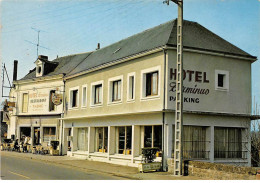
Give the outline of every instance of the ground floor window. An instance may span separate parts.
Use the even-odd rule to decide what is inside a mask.
[[[30,137],[31,137],[31,127],[20,127],[20,139],[21,141],[25,141],[26,136],[27,138]]]
[[[103,153],[107,152],[108,144],[108,127],[96,127],[95,130],[95,151],[98,152],[103,152]]]
[[[186,125],[184,126],[183,127],[183,158],[186,159],[209,159],[209,151],[210,141],[207,141],[206,138],[206,131],[207,127],[201,126],[192,126]],[[173,134],[172,139],[172,153],[174,157],[175,141],[175,125],[173,125],[173,129],[172,130]]]
[[[206,146],[209,145],[209,141],[206,140],[206,127],[200,126],[184,126],[183,135],[183,157],[186,159],[208,159],[209,157],[209,151],[206,150]]]
[[[56,140],[56,127],[43,127],[43,142],[47,142],[49,143],[51,141]]]
[[[131,154],[132,138],[132,127],[130,126],[125,126],[123,127],[118,127],[116,128],[117,142],[117,153],[120,154],[130,155]]]
[[[240,128],[229,128],[219,127],[215,127],[214,132],[214,154],[215,158],[240,158],[244,157],[242,150],[242,129]]]
[[[88,128],[78,128],[78,137],[77,141],[78,147],[77,145],[78,149],[78,150],[83,151],[88,151]]]
[[[155,125],[153,126],[144,126],[144,147],[156,147],[160,149],[160,152],[158,152],[157,156],[161,156],[162,146],[162,125]]]

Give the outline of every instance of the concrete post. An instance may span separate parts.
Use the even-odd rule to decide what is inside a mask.
[[[173,126],[172,124],[167,124],[166,126],[167,130],[167,134],[165,140],[166,145],[165,143],[166,150],[167,154],[166,152],[167,158],[171,158],[172,156],[172,152],[173,148],[172,145],[172,141],[173,135],[172,137],[173,132],[172,128],[173,129],[172,125]]]
[[[21,127],[17,126],[17,136],[16,136],[18,140],[19,144],[20,142],[20,137],[21,139],[20,134],[20,128]]]
[[[212,126],[214,125],[210,126],[210,162],[213,163],[214,161],[214,126]]]
[[[183,125],[183,29],[182,31],[183,25],[183,2],[184,1],[181,0],[177,1],[178,9],[177,30],[177,67],[176,65],[177,73],[177,77],[176,82],[177,86],[176,91],[176,99],[175,118],[175,141],[174,162],[174,175],[178,176],[182,175],[182,168],[183,154],[182,149]]]
[[[44,127],[40,126],[40,144],[44,143],[43,142],[43,128]]]
[[[68,128],[64,128],[61,130],[63,130],[62,145],[62,152],[63,156],[65,154],[67,154],[68,146],[67,136],[69,135],[68,131],[69,133],[69,129]]]
[[[35,145],[33,144],[34,142],[34,128],[35,127],[31,126],[31,145]]]
[[[93,127],[89,127],[88,140],[88,151],[89,153],[93,153],[94,152],[95,144],[94,146],[95,142],[95,128]]]
[[[132,125],[132,144],[131,149],[132,147],[132,154],[131,152],[132,158],[132,163],[134,163],[134,158],[138,156],[139,156],[140,152],[140,139],[141,141],[140,132],[140,126],[136,125]]]
[[[72,128],[71,130],[73,138],[72,140],[72,144],[70,145],[72,145],[71,150],[72,152],[77,150],[77,128],[73,127]]]
[[[115,153],[115,127],[113,126],[108,126],[108,161],[109,159],[109,155],[111,155]]]

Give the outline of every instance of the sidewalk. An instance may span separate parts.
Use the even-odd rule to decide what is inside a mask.
[[[137,168],[131,167],[112,164],[103,162],[84,160],[80,160],[72,157],[62,156],[58,156],[40,155],[28,153],[22,153],[5,151],[1,151],[1,156],[12,156],[19,157],[25,159],[30,159],[38,161],[44,161],[48,163],[54,163],[56,164],[68,166],[72,168],[78,168],[90,172],[99,172],[116,176],[130,179],[135,180],[199,180],[200,178],[192,176],[188,176],[176,177],[171,174],[167,172],[159,172],[143,173],[139,173]]]

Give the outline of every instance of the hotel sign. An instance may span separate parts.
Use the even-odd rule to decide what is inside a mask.
[[[183,80],[187,82],[184,82],[183,91],[184,96],[183,98],[183,102],[186,103],[200,103],[200,97],[198,96],[205,96],[209,95],[210,91],[209,87],[201,86],[202,83],[208,84],[210,82],[207,76],[207,72],[188,70],[183,70]],[[170,73],[169,92],[169,101],[175,102],[176,98],[176,89],[177,85],[176,81],[177,73],[176,69],[170,68]]]

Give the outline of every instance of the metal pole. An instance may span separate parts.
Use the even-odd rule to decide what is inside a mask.
[[[178,9],[177,30],[177,66],[176,64],[177,75],[176,84],[177,82],[176,96],[176,100],[175,119],[175,140],[174,161],[174,175],[178,176],[182,175],[182,163],[183,159],[182,148],[183,126],[183,1],[179,0],[177,4],[178,4]]]

